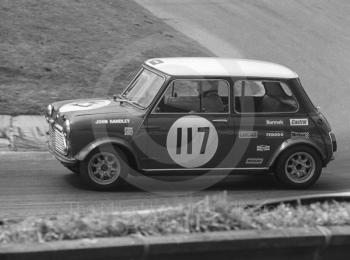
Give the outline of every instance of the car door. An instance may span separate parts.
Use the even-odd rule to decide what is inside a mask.
[[[271,158],[284,142],[294,134],[290,130],[290,119],[294,117],[299,107],[297,101],[287,83],[276,79],[245,79],[243,80],[236,80],[234,84],[234,100],[235,104],[234,108],[235,114],[233,120],[238,132],[238,143],[241,143],[241,147],[245,147],[240,165],[243,168],[262,168],[267,167]]]
[[[147,150],[148,159],[144,166],[145,170],[158,169],[158,170],[195,169],[227,168],[231,166],[225,160],[233,142],[235,136],[230,115],[230,86],[229,82],[223,79],[178,79],[171,82],[161,98],[145,121],[145,126],[148,135]]]

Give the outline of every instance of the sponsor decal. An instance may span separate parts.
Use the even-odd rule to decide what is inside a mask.
[[[249,158],[246,160],[246,164],[248,164],[261,165],[263,163],[263,159],[261,158]]]
[[[108,100],[94,100],[92,101],[86,101],[74,102],[63,105],[59,110],[60,113],[71,112],[76,111],[80,111],[96,109],[109,105],[112,102]]]
[[[307,118],[301,118],[297,119],[290,119],[290,125],[293,126],[307,126],[309,125],[308,120]]]
[[[169,155],[175,163],[186,168],[195,168],[203,165],[210,161],[217,151],[218,145],[218,135],[215,127],[210,121],[202,117],[190,115],[182,117],[176,120],[170,128],[167,136],[166,147]]]
[[[282,120],[266,120],[266,125],[284,125],[284,121]]]
[[[163,63],[163,61],[162,60],[154,59],[155,60],[151,60],[149,63],[153,65],[157,65]]]
[[[95,124],[128,124],[130,123],[130,119],[112,119],[106,120],[108,119],[103,119],[101,120],[96,120]]]
[[[108,124],[108,120],[102,119],[104,120],[96,120],[95,124]]]
[[[291,132],[291,138],[304,138],[309,139],[310,137],[310,133],[308,132]]]
[[[279,131],[274,131],[272,132],[266,132],[266,137],[269,138],[283,138],[285,136],[284,133],[285,132]]]
[[[247,138],[251,139],[249,138],[258,138],[258,132],[256,131],[239,131],[239,138],[243,139]]]
[[[109,122],[111,124],[128,124],[130,123],[130,119],[110,119]]]
[[[133,127],[125,127],[124,130],[124,135],[127,136],[132,136],[133,134]]]
[[[257,151],[261,152],[266,151],[270,151],[270,146],[268,145],[258,145],[257,147]]]

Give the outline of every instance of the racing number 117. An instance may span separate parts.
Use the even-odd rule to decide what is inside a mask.
[[[185,130],[187,129],[187,154],[192,154],[193,142],[192,144],[193,134],[193,128],[181,128],[177,128],[177,137],[176,154],[181,154],[182,140],[183,130]],[[204,133],[204,134],[201,147],[200,150],[200,154],[205,154],[206,149],[208,141],[209,135],[209,127],[198,127],[197,131],[199,132],[197,133]]]

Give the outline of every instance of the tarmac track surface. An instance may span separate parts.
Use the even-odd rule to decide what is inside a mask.
[[[190,201],[196,201],[207,195],[217,194],[226,189],[228,198],[239,203],[264,201],[266,199],[301,194],[324,193],[336,191],[350,191],[350,155],[349,150],[350,139],[348,133],[350,122],[348,113],[350,104],[350,47],[350,2],[345,0],[333,1],[318,0],[302,1],[290,1],[266,0],[262,1],[184,0],[137,0],[137,2],[181,32],[197,41],[218,56],[263,59],[283,64],[295,70],[300,76],[305,88],[315,103],[319,104],[334,128],[340,144],[340,150],[337,154],[337,160],[331,163],[315,186],[305,191],[281,190],[269,176],[233,176],[208,189],[190,194],[187,190],[153,193],[147,192],[127,186],[119,191],[101,193],[88,190],[82,185],[79,178],[67,170],[47,153],[27,154],[1,154],[0,217],[22,217],[28,215],[42,215],[91,210],[102,211],[144,209],[150,207],[168,206]]]
[[[67,170],[48,153],[17,153],[15,154],[1,154],[0,211],[0,218],[4,217],[19,218],[34,215],[53,215],[71,212],[75,213],[88,211],[105,212],[122,210],[127,211],[139,210],[162,207],[175,206],[181,203],[195,202],[207,196],[221,194],[226,190],[228,199],[238,204],[249,203],[263,203],[265,200],[301,194],[312,194],[327,193],[335,191],[350,191],[350,175],[348,171],[350,162],[346,160],[341,160],[327,168],[318,182],[311,189],[302,191],[281,189],[271,176],[230,176],[210,188],[196,192],[192,192],[191,188],[164,190],[159,189],[154,192],[144,191],[126,184],[121,190],[106,192],[99,192],[90,190],[85,187],[77,175]],[[213,177],[208,177],[205,181],[211,181]]]

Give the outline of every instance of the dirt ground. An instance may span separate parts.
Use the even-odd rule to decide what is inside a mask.
[[[134,2],[129,0],[112,1],[108,0],[54,0],[0,0],[0,114],[41,114],[49,103],[57,100],[104,96],[119,92],[123,89],[145,59],[164,56],[207,56],[211,53],[173,29]]]

